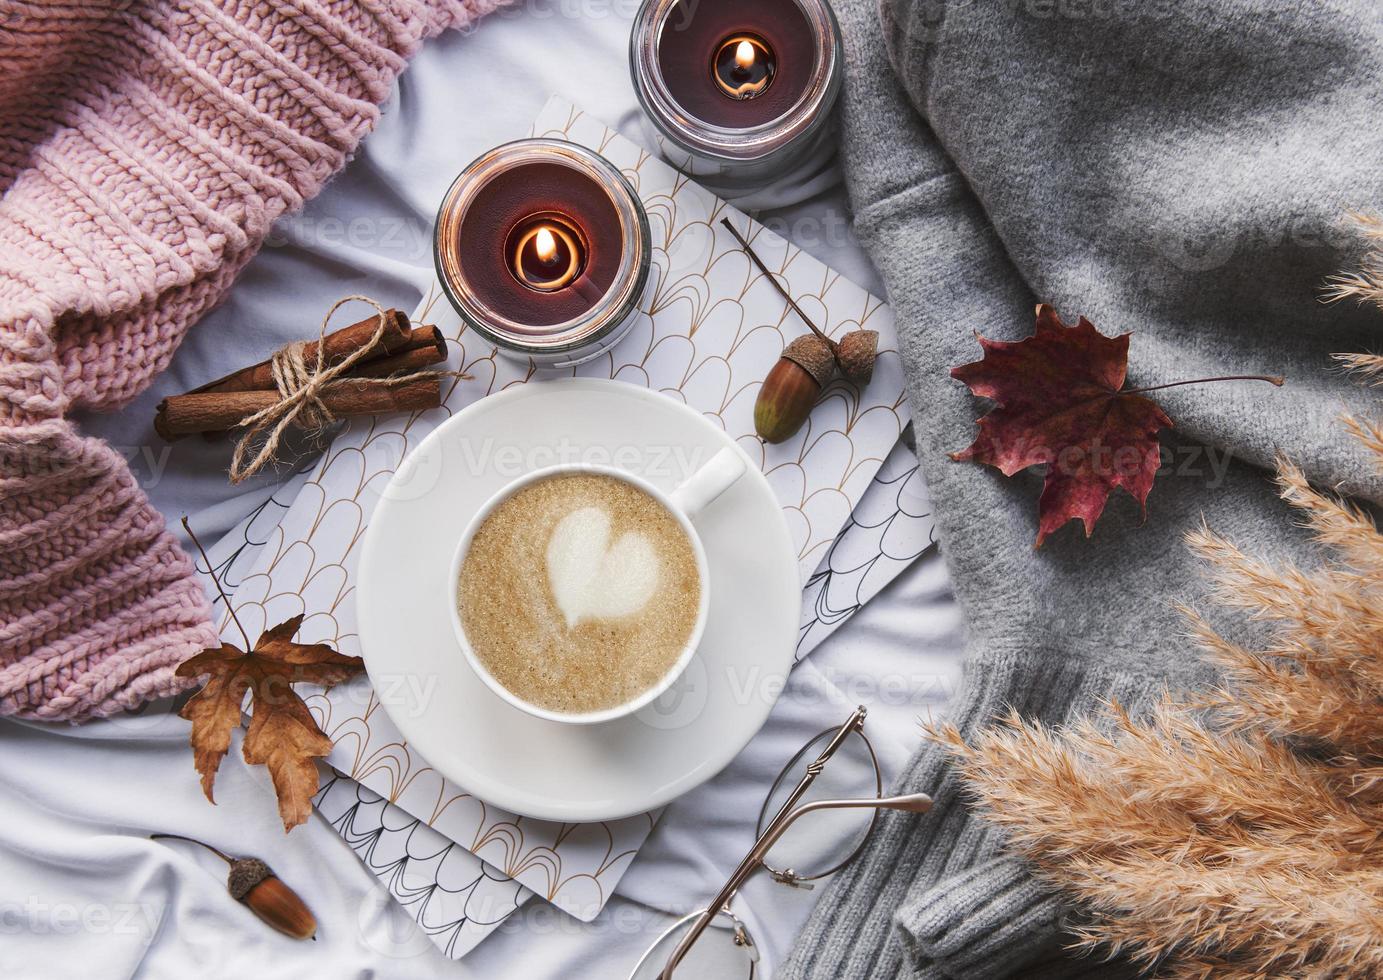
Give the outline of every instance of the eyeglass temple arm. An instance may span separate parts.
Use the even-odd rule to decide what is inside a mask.
[[[660,980],[672,980],[672,972],[685,956],[687,952],[767,853],[797,819],[817,810],[852,808],[876,808],[921,813],[930,809],[933,801],[926,793],[916,793],[886,798],[842,799],[817,800],[801,805],[771,826],[755,845],[711,903],[687,932],[674,950],[660,976]]]

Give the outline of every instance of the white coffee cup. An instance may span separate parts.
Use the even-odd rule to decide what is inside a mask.
[[[593,724],[611,721],[638,711],[659,697],[674,683],[695,654],[705,627],[709,602],[709,570],[704,548],[693,522],[703,509],[733,485],[746,470],[745,455],[736,447],[725,447],[670,493],[660,490],[641,477],[613,467],[587,464],[560,464],[536,470],[511,482],[487,500],[468,523],[457,546],[449,575],[447,600],[455,636],[471,668],[494,693],[514,707],[539,718],[573,724]],[[554,711],[529,703],[506,688],[480,661],[467,637],[457,601],[462,569],[475,534],[497,507],[525,487],[548,478],[568,474],[603,475],[632,485],[662,505],[684,530],[694,555],[699,579],[699,604],[690,637],[673,665],[659,681],[626,703],[597,711],[575,713]]]

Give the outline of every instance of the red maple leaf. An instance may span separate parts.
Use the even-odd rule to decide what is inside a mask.
[[[998,405],[978,421],[980,432],[974,444],[950,457],[993,465],[1009,476],[1034,465],[1047,465],[1044,487],[1039,500],[1039,526],[1035,546],[1040,547],[1048,535],[1073,519],[1081,519],[1088,538],[1112,491],[1121,486],[1145,507],[1161,457],[1156,433],[1174,423],[1152,399],[1122,390],[1126,376],[1129,334],[1111,338],[1103,335],[1083,316],[1073,327],[1063,323],[1050,305],[1038,305],[1034,335],[1019,342],[1001,342],[978,337],[985,354],[981,360],[953,368],[950,375],[968,385],[973,394],[993,400]]]

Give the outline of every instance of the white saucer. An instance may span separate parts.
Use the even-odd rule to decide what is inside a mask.
[[[670,490],[732,440],[710,421],[668,396],[616,381],[568,380],[526,383],[473,404],[434,430],[404,461],[386,488],[365,533],[358,574],[357,605],[362,654],[376,690],[394,692],[383,706],[415,751],[440,773],[486,802],[535,818],[574,822],[615,819],[661,806],[721,771],[763,725],[793,662],[801,599],[798,561],[780,504],[756,465],[697,519],[710,570],[710,614],[697,655],[679,681],[653,704],[634,715],[604,725],[578,726],[537,719],[505,703],[472,672],[454,638],[450,621],[449,563],[469,516],[496,490],[525,472],[560,461],[603,463],[637,472],[656,486]]]

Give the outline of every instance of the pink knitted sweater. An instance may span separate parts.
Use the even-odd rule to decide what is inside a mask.
[[[176,690],[173,667],[215,638],[206,601],[190,563],[113,449],[79,433],[65,417],[75,408],[116,409],[131,400],[167,365],[185,331],[218,300],[257,249],[273,221],[315,194],[370,130],[395,78],[424,37],[474,21],[500,0],[8,0],[0,6],[0,412],[0,714],[74,721],[118,711]]]

